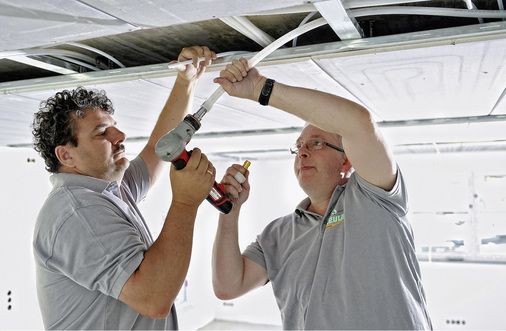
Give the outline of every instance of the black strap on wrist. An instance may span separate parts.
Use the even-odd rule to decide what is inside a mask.
[[[261,92],[258,100],[261,105],[266,106],[268,105],[271,94],[272,93],[273,85],[275,81],[271,79],[267,78],[265,82]]]

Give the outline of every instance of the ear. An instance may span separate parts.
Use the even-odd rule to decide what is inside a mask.
[[[345,160],[343,164],[342,172],[346,173],[350,171],[352,168],[352,166],[349,160],[346,155],[345,153],[344,156]]]
[[[74,161],[70,154],[69,149],[67,145],[60,145],[55,148],[55,154],[58,159],[63,166],[70,167],[74,167]]]

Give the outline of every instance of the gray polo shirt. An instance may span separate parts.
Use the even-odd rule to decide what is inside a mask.
[[[144,253],[153,241],[145,222],[136,206],[146,195],[149,189],[150,181],[148,170],[142,159],[138,156],[130,165],[125,174],[121,187],[129,203],[121,199],[121,192],[117,183],[80,175],[60,173],[50,176],[53,188],[43,206],[36,221],[34,236],[34,253],[36,265],[37,292],[45,329],[119,329],[123,330],[138,329],[177,329],[177,318],[174,306],[169,316],[165,319],[150,319],[141,315],[127,305],[118,300],[122,287],[143,260]]]
[[[415,254],[412,231],[407,218],[407,196],[400,170],[395,186],[389,193],[370,184],[354,173],[346,185],[336,188],[324,217],[307,211],[310,202],[308,198],[301,202],[294,213],[277,219],[268,225],[252,244],[247,247],[243,254],[266,269],[281,313],[284,329],[400,329],[407,330],[432,328],[421,282],[419,266]]]

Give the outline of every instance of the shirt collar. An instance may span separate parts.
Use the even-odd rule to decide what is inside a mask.
[[[65,186],[74,186],[83,187],[89,189],[98,193],[110,192],[121,200],[122,198],[119,186],[117,181],[111,182],[93,177],[82,175],[73,174],[65,173],[56,173],[51,176],[50,179],[54,189]]]
[[[311,203],[311,201],[309,197],[307,197],[301,201],[296,207],[296,208],[295,212],[300,216],[304,213],[310,213],[316,215],[318,215],[313,213],[312,213],[307,210]],[[342,185],[338,185],[334,190],[330,201],[329,206],[334,205],[337,200],[346,187],[346,184]]]

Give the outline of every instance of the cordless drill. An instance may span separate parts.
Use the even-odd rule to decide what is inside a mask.
[[[155,147],[155,152],[163,161],[172,162],[176,169],[179,170],[183,169],[186,165],[190,157],[191,153],[186,150],[186,146],[194,134],[201,126],[199,121],[195,115],[187,115],[181,123],[162,137],[157,143]],[[215,181],[211,191],[206,199],[222,213],[227,214],[231,211],[233,204],[229,197],[225,194],[224,185]]]

